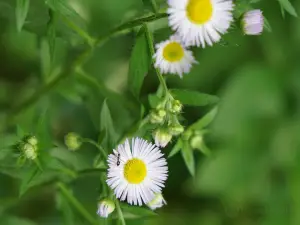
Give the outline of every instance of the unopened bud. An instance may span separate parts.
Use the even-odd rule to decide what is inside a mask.
[[[158,208],[161,208],[162,206],[167,204],[161,193],[156,193],[155,196],[147,205],[151,210],[154,210]]]
[[[32,146],[36,146],[38,143],[38,141],[36,137],[34,136],[31,136],[27,137],[28,138],[24,141],[26,142],[32,145]]]
[[[169,130],[171,134],[176,136],[179,135],[184,132],[184,127],[182,125],[178,124],[173,124],[175,125],[171,125],[169,128]]]
[[[170,112],[171,110],[171,112],[176,114],[181,112],[183,106],[182,105],[180,101],[178,100],[173,100],[171,104]]]
[[[162,109],[158,109],[160,110],[153,111],[150,115],[150,122],[154,124],[159,124],[163,123],[166,115],[166,111]]]
[[[70,150],[74,151],[80,148],[82,144],[81,138],[78,134],[71,132],[72,133],[68,133],[65,137],[65,144],[69,150]]]
[[[190,141],[190,146],[194,149],[198,149],[200,145],[201,146],[203,142],[203,137],[200,135],[196,135],[192,137]]]
[[[113,201],[109,199],[105,199],[101,201],[98,204],[97,214],[101,217],[106,218],[115,210],[115,205]]]
[[[37,147],[29,143],[22,143],[20,146],[20,150],[23,152],[24,156],[28,159],[33,160],[37,158]]]
[[[155,144],[159,147],[164,147],[169,143],[172,138],[172,135],[165,130],[163,129],[159,129],[154,132],[153,136],[155,140]]]

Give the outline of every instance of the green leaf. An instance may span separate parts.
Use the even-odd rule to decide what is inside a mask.
[[[0,218],[1,224],[6,225],[36,225],[36,223],[34,223],[34,222],[24,218],[20,218],[12,216],[6,215],[0,215]]]
[[[200,130],[201,130],[210,124],[214,119],[218,111],[218,108],[216,107],[214,108],[204,116],[193,124],[191,125],[189,129]]]
[[[265,16],[264,19],[264,27],[268,32],[272,32],[272,28],[269,22]]]
[[[104,131],[106,135],[105,136],[106,145],[107,147],[111,147],[111,145],[114,145],[117,139],[117,133],[115,132],[113,122],[109,108],[107,104],[107,100],[105,99],[103,103],[100,115],[100,127],[99,125],[100,132],[102,132]]]
[[[295,17],[298,17],[297,13],[295,9],[292,4],[291,4],[289,0],[278,0],[281,6],[291,15]]]
[[[193,151],[190,146],[188,142],[187,141],[183,143],[183,147],[181,151],[182,155],[183,158],[187,168],[188,168],[188,170],[193,177],[195,174],[195,162],[194,158]]]
[[[168,158],[170,158],[177,154],[182,148],[183,144],[182,140],[179,138],[177,142],[174,146],[170,153],[169,152]]]
[[[128,85],[130,90],[136,98],[139,98],[140,91],[145,77],[147,75],[151,62],[151,58],[145,33],[145,29],[142,27],[137,36],[135,44],[132,51],[129,66],[129,72]]]
[[[77,18],[81,18],[81,16],[68,4],[66,0],[46,0],[45,3],[53,10],[60,13],[62,15],[69,17]]]
[[[176,89],[172,89],[171,92],[175,98],[185,105],[198,106],[204,106],[218,103],[219,99],[217,96],[215,96],[198,92],[196,91],[184,90]]]
[[[17,29],[19,32],[21,31],[24,24],[29,10],[30,0],[17,0],[16,9],[16,21]]]
[[[33,166],[26,174],[27,175],[24,175],[21,183],[19,193],[19,197],[21,197],[30,187],[30,182],[37,176],[41,173],[41,172],[38,167]]]
[[[55,46],[56,36],[56,29],[57,15],[53,10],[49,9],[49,20],[47,26],[47,36],[49,48],[50,58],[51,62],[53,61],[54,57]]]
[[[148,100],[151,107],[152,108],[156,108],[156,107],[161,101],[161,99],[155,94],[149,94],[148,96]]]
[[[134,219],[148,217],[156,216],[157,214],[151,210],[147,208],[140,207],[134,206],[130,206],[126,204],[121,203],[120,206],[121,208],[125,219]]]
[[[56,195],[56,204],[58,209],[62,212],[64,220],[64,224],[69,225],[71,225],[75,224],[75,216],[72,209],[70,204],[67,200],[62,194],[63,193],[58,192]]]

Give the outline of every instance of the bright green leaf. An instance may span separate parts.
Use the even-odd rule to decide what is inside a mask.
[[[149,94],[148,96],[148,100],[151,107],[152,108],[156,108],[156,106],[160,103],[161,99],[155,94]]]
[[[185,164],[188,169],[188,170],[193,177],[195,174],[195,162],[194,158],[193,151],[190,146],[188,142],[184,142],[183,145],[183,147],[181,151],[183,159],[184,159]]]
[[[198,106],[204,106],[218,103],[219,99],[217,96],[215,96],[198,92],[196,91],[184,90],[176,89],[172,89],[171,92],[175,98],[185,105]]]
[[[169,152],[168,158],[170,158],[177,154],[182,148],[183,144],[181,139],[179,138],[177,142],[174,146],[170,153]]]
[[[287,12],[293,16],[297,17],[298,16],[296,11],[292,4],[291,4],[289,0],[278,0],[280,4]]]
[[[135,44],[132,51],[129,66],[129,73],[128,84],[131,91],[136,98],[139,98],[140,91],[145,77],[147,74],[150,66],[151,60],[144,28],[141,28],[141,29],[137,36]]]
[[[16,19],[17,29],[19,32],[21,31],[26,19],[29,9],[30,4],[30,0],[17,0],[16,9]]]
[[[190,126],[190,129],[199,130],[201,130],[210,124],[214,119],[218,111],[218,108],[216,107],[214,108],[208,113],[203,117]]]

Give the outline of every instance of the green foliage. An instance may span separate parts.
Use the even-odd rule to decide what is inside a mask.
[[[291,15],[295,17],[297,17],[298,16],[296,11],[292,4],[291,4],[289,0],[278,0],[280,5],[281,5],[282,9],[283,9],[289,13]]]
[[[16,11],[16,20],[17,30],[20,32],[24,24],[28,13],[30,2],[30,0],[17,0]]]

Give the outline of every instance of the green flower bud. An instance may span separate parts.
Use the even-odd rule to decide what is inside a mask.
[[[71,132],[72,133],[68,133],[65,137],[65,145],[66,145],[68,149],[73,151],[77,150],[81,147],[82,143],[81,138],[78,134]]]
[[[167,204],[161,193],[156,193],[155,196],[147,205],[151,210],[154,210],[158,208],[161,208],[162,206]]]
[[[113,201],[109,199],[105,199],[101,201],[98,204],[97,214],[101,217],[106,218],[115,210],[115,205]]]
[[[171,104],[170,112],[171,110],[171,112],[176,114],[181,112],[183,107],[183,106],[179,100],[173,100]]]
[[[176,136],[179,135],[184,132],[184,127],[182,125],[178,124],[173,124],[175,125],[171,125],[169,128],[169,130],[171,134]]]
[[[194,149],[198,149],[200,145],[201,146],[203,142],[203,136],[201,135],[196,135],[192,137],[190,141],[190,146]]]
[[[24,142],[20,144],[20,149],[24,155],[27,159],[33,160],[37,158],[37,146],[35,146],[29,143],[24,143]]]
[[[161,124],[163,123],[166,116],[166,111],[162,109],[161,109],[151,112],[150,117],[150,122],[154,124]]]
[[[172,137],[173,136],[164,129],[159,129],[157,130],[153,133],[153,136],[155,140],[155,144],[159,147],[164,147],[171,141]]]
[[[38,143],[38,141],[36,137],[34,136],[31,136],[27,137],[26,141],[24,142],[26,142],[32,145],[32,146],[36,146]]]

